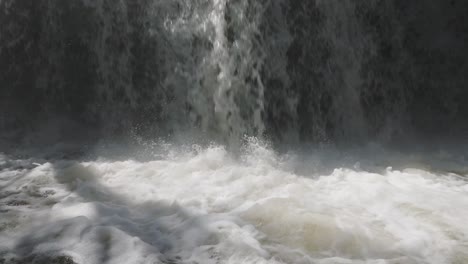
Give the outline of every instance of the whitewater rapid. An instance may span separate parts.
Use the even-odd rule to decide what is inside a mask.
[[[168,264],[183,263],[199,264],[224,263],[418,263],[468,263],[468,184],[466,171],[439,172],[414,161],[412,166],[403,163],[394,168],[383,166],[387,157],[382,157],[382,163],[370,165],[364,161],[348,160],[349,165],[331,162],[333,157],[325,155],[279,154],[259,142],[252,141],[237,155],[232,155],[223,147],[214,145],[209,147],[193,146],[183,150],[175,148],[164,155],[150,160],[114,159],[97,158],[91,161],[29,158],[16,158],[0,154],[0,258],[6,263],[17,263],[24,258],[38,261],[59,256],[71,259],[76,263],[164,263]]]

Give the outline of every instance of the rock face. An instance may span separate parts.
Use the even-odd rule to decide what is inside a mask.
[[[172,135],[184,131],[230,142],[235,141],[244,135],[267,136],[277,142],[366,140],[370,138],[385,141],[399,138],[403,135],[460,136],[467,132],[468,117],[467,60],[468,4],[463,0],[409,1],[396,0],[382,1],[286,1],[209,0],[191,1],[110,1],[106,0],[38,1],[2,0],[0,4],[0,124],[2,131],[29,132],[39,124],[50,123],[62,134],[95,134],[118,135],[129,131],[154,136]]]

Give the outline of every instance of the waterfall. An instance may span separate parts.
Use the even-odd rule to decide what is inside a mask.
[[[288,263],[411,264],[468,263],[468,19],[468,0],[123,0],[0,0],[0,263],[88,263],[227,264],[231,263],[282,264]]]
[[[459,17],[466,6],[461,3],[436,3],[424,7],[397,1],[313,1],[301,3],[284,0],[265,0],[252,2],[245,0],[176,0],[172,1],[146,0],[141,2],[100,0],[96,1],[78,0],[64,2],[43,0],[30,3],[11,0],[3,0],[0,4],[0,65],[3,70],[0,74],[2,88],[0,125],[3,130],[23,135],[39,124],[48,123],[67,128],[62,121],[66,120],[85,128],[95,127],[101,136],[135,133],[149,137],[170,137],[183,134],[210,139],[233,145],[245,136],[267,137],[275,142],[294,143],[306,141],[329,142],[368,140],[390,141],[410,135],[462,135],[467,123],[467,108],[462,99],[466,95],[464,71],[467,66],[462,35],[466,28],[444,16],[436,17],[433,12],[437,10]],[[433,15],[431,28],[425,15]],[[444,130],[439,124],[451,127]]]

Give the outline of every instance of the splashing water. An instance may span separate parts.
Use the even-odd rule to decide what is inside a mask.
[[[163,158],[150,161],[123,160],[119,161],[100,159],[88,162],[70,160],[49,162],[42,160],[19,160],[2,156],[0,182],[2,208],[0,250],[7,260],[28,256],[69,256],[78,263],[340,263],[464,263],[468,260],[468,230],[464,220],[468,215],[468,185],[465,178],[468,174],[436,173],[428,169],[395,169],[382,167],[377,160],[373,165],[356,163],[353,168],[340,168],[325,161],[337,158],[330,154],[320,152],[321,162],[316,156],[278,155],[262,142],[251,139],[237,159],[230,155],[223,147],[213,146],[205,148],[194,146],[191,150],[166,147],[169,151]],[[392,155],[388,154],[381,161],[389,159]]]
[[[468,199],[466,139],[468,119],[465,46],[467,5],[460,1],[435,0],[423,5],[411,1],[337,0],[290,1],[286,0],[120,0],[28,1],[0,0],[0,169],[0,263],[84,263],[148,263],[181,264],[264,263],[468,264]],[[438,144],[455,145],[456,150],[436,151]],[[389,150],[371,142],[387,143]]]

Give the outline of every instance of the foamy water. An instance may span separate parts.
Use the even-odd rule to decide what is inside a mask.
[[[327,158],[323,156],[320,165],[312,155],[307,157],[297,154],[279,155],[257,142],[251,142],[238,157],[233,157],[223,147],[215,146],[206,148],[196,147],[187,152],[174,151],[164,157],[148,161],[98,159],[94,161],[53,161],[26,159],[22,160],[1,156],[0,189],[0,254],[7,262],[29,256],[69,256],[78,263],[300,263],[468,263],[468,185],[462,173],[435,172],[431,169],[411,168],[370,167],[357,163],[347,168],[328,166],[318,168]]]

